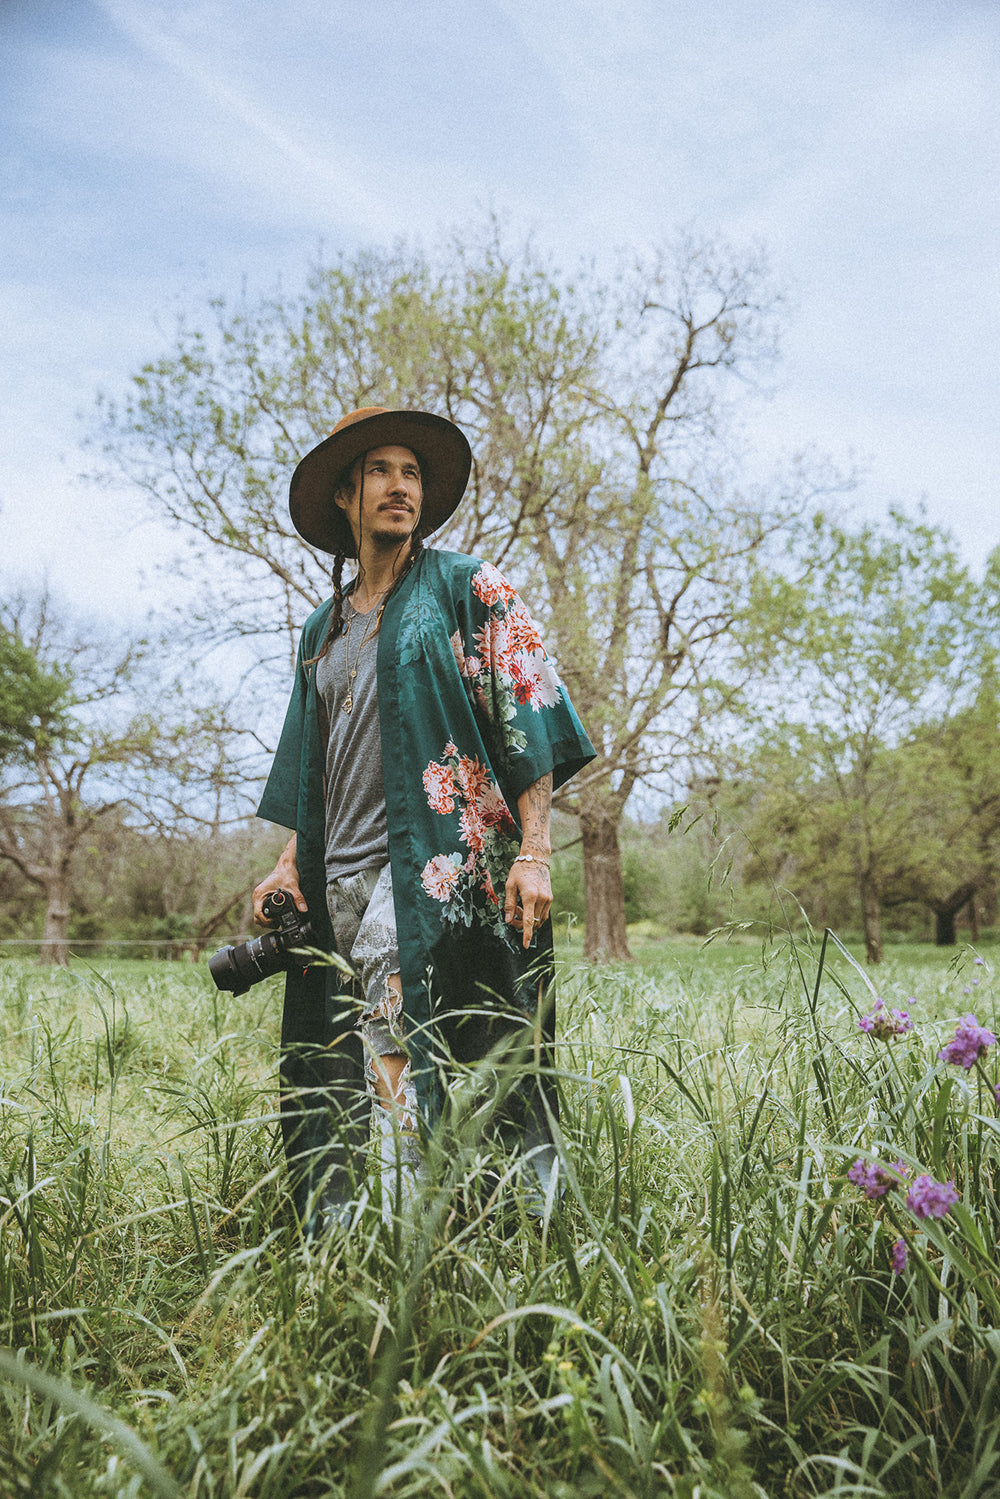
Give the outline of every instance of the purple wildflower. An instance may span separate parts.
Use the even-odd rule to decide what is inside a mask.
[[[985,966],[985,961],[981,956],[976,956],[973,961],[974,961],[974,966]]]
[[[876,1163],[869,1163],[860,1158],[853,1163],[847,1174],[849,1180],[862,1189],[866,1198],[872,1200],[884,1196],[892,1189],[899,1187],[906,1175],[906,1167],[902,1161],[895,1162],[892,1171]]]
[[[894,1275],[901,1275],[906,1268],[908,1255],[906,1242],[902,1237],[894,1245],[891,1254],[891,1264]]]
[[[888,1009],[881,998],[877,998],[872,1013],[861,1017],[858,1023],[859,1029],[866,1033],[871,1034],[874,1038],[887,1041],[896,1036],[904,1035],[913,1029],[913,1023],[907,1011],[896,1008]]]
[[[938,1054],[939,1059],[943,1060],[969,1070],[988,1048],[996,1043],[996,1036],[984,1027],[980,1026],[975,1015],[970,1013],[959,1022],[954,1037]]]
[[[940,1183],[928,1175],[922,1175],[915,1180],[906,1197],[907,1206],[919,1219],[942,1218],[960,1198],[953,1182]]]
[[[1000,1083],[994,1085],[994,1096],[998,1108],[1000,1108]]]

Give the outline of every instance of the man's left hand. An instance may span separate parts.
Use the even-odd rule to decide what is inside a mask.
[[[549,870],[542,860],[514,861],[506,883],[504,916],[507,923],[523,932],[523,948],[528,949],[535,933],[548,917],[553,902]]]

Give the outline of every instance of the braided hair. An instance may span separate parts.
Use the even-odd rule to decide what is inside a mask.
[[[344,621],[344,596],[342,583],[343,571],[347,555],[339,551],[335,554],[332,572],[333,594],[333,605],[328,633],[321,654],[325,654],[327,648],[342,632]]]

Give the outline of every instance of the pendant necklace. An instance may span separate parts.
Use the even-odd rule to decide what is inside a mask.
[[[354,668],[350,667],[349,636],[352,624],[357,612],[352,609],[351,616],[344,630],[345,664],[347,671],[347,691],[341,706],[343,713],[351,713],[353,708],[353,685],[357,674],[361,651],[368,640],[377,634],[385,605],[384,601],[376,611],[373,625],[367,625],[356,653]]]

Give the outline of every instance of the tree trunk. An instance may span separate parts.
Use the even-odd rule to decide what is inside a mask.
[[[590,808],[579,813],[582,837],[585,898],[585,957],[592,962],[632,961],[627,941],[622,861],[618,835],[620,816],[604,806]]]
[[[880,895],[877,882],[867,871],[861,878],[860,884],[866,955],[866,961],[873,965],[882,963],[884,957]]]
[[[964,905],[971,902],[975,922],[975,895],[977,887],[974,882],[967,882],[952,892],[946,899],[930,903],[935,919],[935,946],[948,946],[955,945],[957,940],[956,917]]]
[[[949,909],[939,908],[934,910],[935,924],[935,946],[946,946],[955,945],[957,940],[956,929],[956,913]]]
[[[46,882],[46,907],[39,959],[40,964],[68,966],[69,961],[68,929],[70,914],[69,883],[68,875],[61,875]]]

